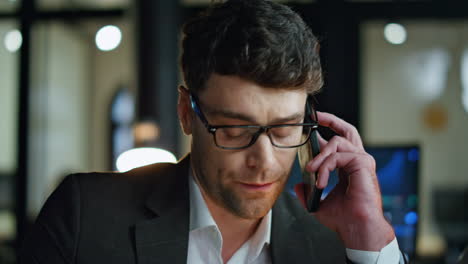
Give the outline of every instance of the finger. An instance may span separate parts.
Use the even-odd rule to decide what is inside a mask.
[[[323,112],[317,112],[318,120],[320,125],[332,129],[333,131],[347,139],[359,148],[363,149],[363,146],[361,138],[356,128],[342,119],[335,116],[331,114]]]
[[[325,146],[321,148],[321,152],[308,163],[306,167],[307,171],[311,172],[315,172],[325,159],[331,154],[337,152],[349,152],[362,153],[361,149],[357,147],[347,140],[339,136],[334,136]]]
[[[373,169],[371,164],[367,162],[370,161],[367,157],[367,155],[355,153],[343,152],[336,152],[331,154],[324,160],[320,166],[317,171],[318,175],[317,186],[319,188],[325,188],[327,185],[330,173],[337,168],[343,168],[347,176],[351,175],[355,172],[368,168],[369,170]],[[349,166],[350,163],[358,158],[361,161],[358,163],[354,163],[354,166]]]

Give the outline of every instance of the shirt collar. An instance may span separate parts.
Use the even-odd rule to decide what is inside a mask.
[[[193,230],[209,227],[218,227],[214,220],[205,202],[198,185],[195,181],[193,177],[192,171],[190,168],[189,184],[190,206],[190,231],[195,231]]]
[[[202,229],[208,227],[218,227],[212,216],[201,193],[200,188],[194,179],[191,168],[189,171],[189,184],[190,206],[190,231],[193,231],[197,229]],[[265,244],[270,245],[271,233],[272,210],[270,209],[268,213],[263,218],[254,234],[249,241],[251,244],[251,250],[255,250],[256,255],[260,254],[260,252]]]

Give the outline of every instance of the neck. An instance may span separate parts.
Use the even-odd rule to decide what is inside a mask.
[[[221,233],[223,241],[222,246],[222,257],[225,264],[232,256],[256,231],[261,219],[244,219],[234,215],[229,211],[213,202],[210,198],[203,194],[205,200],[208,208]]]
[[[202,187],[198,184],[200,188],[202,195],[209,210],[220,231],[223,241],[221,255],[225,264],[232,256],[255,232],[262,218],[256,219],[245,219],[231,213],[230,211],[214,202],[204,191]]]

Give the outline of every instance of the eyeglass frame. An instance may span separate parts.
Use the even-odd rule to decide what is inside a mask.
[[[212,134],[216,146],[222,149],[231,150],[236,150],[245,149],[255,144],[257,140],[261,134],[266,133],[272,145],[278,148],[296,148],[301,146],[307,143],[310,139],[312,132],[317,129],[319,125],[316,111],[313,107],[309,105],[311,100],[309,95],[306,103],[305,120],[311,120],[309,114],[311,113],[317,121],[313,121],[304,123],[284,124],[268,125],[264,126],[256,125],[222,125],[216,126],[210,125],[208,121],[205,116],[201,110],[198,98],[194,93],[185,88],[189,94],[191,107],[191,108],[202,122],[207,129],[208,133]],[[300,144],[291,146],[284,146],[276,145],[268,132],[272,128],[281,127],[285,127],[287,126],[295,126],[310,127],[306,140]],[[216,131],[221,128],[258,128],[257,132],[252,135],[252,139],[250,141],[246,146],[238,147],[229,147],[223,146],[218,144],[216,137]]]

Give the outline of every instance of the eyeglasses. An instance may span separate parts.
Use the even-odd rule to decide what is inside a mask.
[[[210,125],[199,106],[199,101],[196,95],[190,92],[191,107],[207,129],[209,133],[213,135],[215,145],[220,148],[233,150],[244,149],[253,145],[262,133],[266,133],[268,136],[272,145],[279,148],[293,148],[303,146],[310,138],[311,132],[318,128],[317,114],[307,101],[305,112],[305,123],[285,124],[270,125],[266,126],[250,125],[226,125],[216,126]]]

